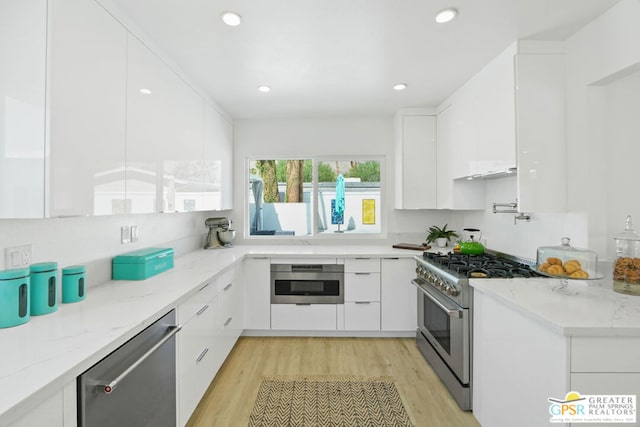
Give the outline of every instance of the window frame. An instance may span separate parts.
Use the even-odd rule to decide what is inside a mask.
[[[311,155],[307,156],[293,155],[287,155],[271,156],[263,155],[261,156],[246,156],[244,164],[244,195],[243,199],[244,221],[243,233],[245,239],[254,240],[276,239],[281,240],[324,240],[328,241],[332,240],[387,239],[387,218],[386,173],[386,155],[380,155]],[[312,235],[250,235],[251,223],[249,204],[252,197],[249,170],[251,162],[265,159],[278,161],[295,160],[312,160],[312,192],[310,200],[312,216],[311,227]],[[380,165],[380,233],[318,233],[318,166],[320,162],[343,161],[351,160],[364,161],[378,161]]]

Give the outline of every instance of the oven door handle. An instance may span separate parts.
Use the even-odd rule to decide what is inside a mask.
[[[462,318],[463,310],[458,309],[456,308],[452,309],[447,307],[430,293],[426,290],[414,279],[411,282],[426,296],[434,303],[451,317],[454,318]]]

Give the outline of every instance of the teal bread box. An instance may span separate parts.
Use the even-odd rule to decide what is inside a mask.
[[[143,280],[173,268],[174,264],[174,250],[171,248],[162,248],[152,247],[122,254],[113,258],[112,263],[112,280]]]

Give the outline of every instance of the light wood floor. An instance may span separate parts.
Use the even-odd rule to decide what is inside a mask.
[[[217,426],[246,426],[263,375],[334,375],[389,376],[393,377],[408,414],[417,427],[427,426],[458,427],[479,425],[471,413],[461,410],[418,351],[413,338],[336,338],[297,337],[241,337],[215,378],[190,420],[188,427]]]

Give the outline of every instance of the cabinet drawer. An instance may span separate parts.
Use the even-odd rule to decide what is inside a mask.
[[[640,353],[640,337],[574,337],[571,341],[571,372],[636,372],[640,373],[640,364],[638,356]]]
[[[600,395],[604,394],[617,395],[640,395],[640,373],[576,373],[571,375],[571,381],[570,390],[575,390],[582,394],[591,395]]]
[[[313,304],[307,305],[285,304],[271,304],[271,329],[276,330],[336,330],[337,326],[337,309],[335,304]]]
[[[220,363],[217,358],[216,339],[216,332],[217,302],[215,298],[207,304],[207,308],[184,325],[178,336],[178,342],[179,414],[181,425],[184,425],[197,405],[216,373]]]
[[[371,272],[380,272],[380,258],[364,258],[349,258],[345,259],[345,272],[362,272],[366,273]]]
[[[203,308],[215,297],[217,290],[213,280],[209,280],[201,285],[196,293],[192,295],[186,300],[178,305],[177,314],[177,320],[179,324],[184,325],[200,312],[207,309]]]
[[[380,301],[380,273],[345,273],[345,301]]]
[[[380,302],[366,302],[362,303],[354,302],[345,302],[344,307],[344,316],[345,330],[360,331],[369,330],[380,330]]]

